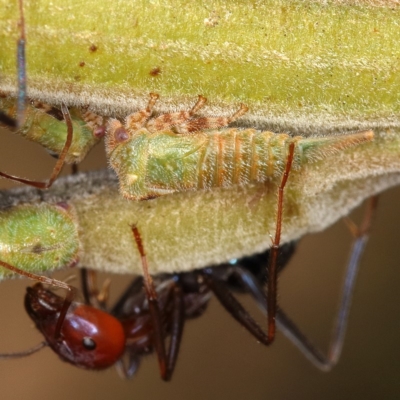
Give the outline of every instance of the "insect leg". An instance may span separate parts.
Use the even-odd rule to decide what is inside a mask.
[[[170,336],[171,335],[167,356],[167,375],[165,380],[170,380],[174,371],[180,347],[182,336],[185,319],[184,312],[184,297],[182,289],[179,284],[174,284],[172,291],[172,320]]]
[[[267,268],[268,272],[267,301],[268,317],[268,342],[270,343],[274,340],[276,328],[275,320],[277,309],[277,264],[280,242],[282,224],[284,191],[289,175],[293,161],[296,141],[292,140],[289,144],[288,154],[285,169],[283,173],[282,179],[278,189],[278,198],[275,235],[270,251]]]
[[[252,334],[257,340],[266,345],[270,344],[268,337],[263,330],[235,297],[230,292],[223,283],[220,283],[216,277],[214,277],[212,269],[205,269],[201,274],[207,285],[211,289],[225,309],[230,313],[232,317],[236,320]],[[237,268],[235,266],[232,270]]]
[[[129,137],[127,130],[135,131],[145,126],[146,123],[150,117],[154,106],[158,99],[160,95],[154,93],[150,93],[150,98],[148,104],[146,108],[135,113],[133,113],[127,116],[124,125],[119,120],[115,119],[111,119],[108,121],[106,138],[105,139],[105,144],[107,153],[111,151],[114,147],[116,143],[122,142],[128,139]]]
[[[175,113],[169,113],[161,115],[159,117],[152,119],[146,124],[146,128],[151,132],[166,130],[183,123],[194,116],[205,104],[207,100],[203,95],[199,95],[198,100],[194,106],[188,111],[183,111]]]
[[[53,169],[51,176],[47,182],[42,182],[25,179],[17,177],[1,172],[0,171],[0,176],[18,182],[22,183],[41,189],[48,189],[54,182],[57,178],[64,164],[67,154],[72,142],[73,136],[73,128],[71,118],[67,107],[63,104],[61,108],[63,115],[67,125],[67,139],[65,143],[64,147]]]
[[[161,314],[159,307],[157,294],[154,285],[153,281],[149,273],[147,259],[144,249],[140,233],[136,225],[132,225],[131,227],[141,258],[143,270],[144,286],[149,305],[149,309],[152,320],[154,332],[154,344],[157,354],[161,377],[165,380],[168,380],[167,359],[164,340],[165,335],[163,330]]]
[[[308,340],[307,338],[287,316],[282,310],[278,310],[277,319],[278,327],[315,366],[324,371],[330,371],[337,363],[340,357],[344,342],[348,318],[355,281],[362,255],[368,240],[371,223],[374,214],[376,210],[378,197],[374,196],[369,200],[363,222],[360,227],[355,226],[351,221],[350,229],[355,239],[353,243],[345,275],[339,309],[337,315],[335,324],[327,355],[325,355]]]
[[[277,306],[277,285],[278,263],[278,258],[282,225],[284,191],[292,165],[294,157],[295,146],[298,139],[294,139],[289,142],[288,151],[285,168],[278,190],[278,201],[277,208],[275,236],[273,240],[269,255],[267,268],[268,274],[267,299],[267,314],[268,321],[267,334],[265,334],[259,326],[235,298],[214,279],[207,278],[208,284],[223,305],[233,317],[241,323],[254,336],[261,342],[266,345],[271,344],[275,338]]]
[[[378,201],[378,196],[374,196],[369,199],[363,221],[359,228],[353,223],[348,219],[344,220],[348,223],[351,232],[354,237],[354,241],[351,250],[344,282],[339,310],[332,340],[330,345],[328,358],[329,362],[326,366],[329,371],[337,362],[340,356],[343,346],[347,323],[352,297],[354,285],[358,270],[359,265],[369,237],[370,229],[373,217],[376,212]]]
[[[154,93],[150,93],[150,98],[148,104],[146,108],[135,113],[133,113],[127,116],[125,124],[125,128],[128,129],[137,130],[141,128],[145,125],[147,121],[150,117],[155,104],[160,96]],[[113,123],[116,120],[112,120]]]
[[[159,306],[157,293],[155,289],[153,281],[149,273],[147,259],[140,233],[136,225],[132,225],[131,228],[141,257],[143,269],[143,280],[154,331],[154,345],[157,353],[160,372],[162,379],[166,381],[170,380],[174,369],[179,351],[184,323],[184,304],[182,288],[179,283],[174,283],[171,294],[172,298],[172,311],[171,338],[167,352],[165,346],[165,333],[163,327],[161,312]]]
[[[239,109],[233,114],[229,117],[206,117],[196,118],[181,124],[174,127],[174,131],[179,134],[188,134],[200,131],[220,128],[225,127],[239,118],[243,115],[248,111],[248,107],[243,104],[241,104]]]
[[[140,365],[140,356],[139,356],[132,354],[128,354],[128,359],[126,364],[122,358],[118,360],[115,364],[115,367],[120,378],[123,379],[131,379],[136,373]]]
[[[371,222],[377,206],[377,195],[369,200],[362,224],[358,227],[351,223],[350,230],[355,238],[352,247],[349,260],[347,265],[340,303],[332,336],[327,355],[318,349],[286,314],[282,309],[277,310],[276,319],[276,323],[279,330],[318,368],[323,371],[330,371],[337,363],[340,357],[343,346],[347,323],[355,281],[362,255],[368,240]],[[268,307],[264,297],[262,289],[251,273],[237,266],[234,271],[248,291],[253,295],[262,311],[266,314]]]

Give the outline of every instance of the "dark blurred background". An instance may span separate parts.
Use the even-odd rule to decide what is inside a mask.
[[[51,398],[61,400],[72,399],[222,399],[354,399],[400,399],[400,246],[398,233],[400,224],[400,187],[381,194],[379,208],[357,282],[343,354],[339,363],[330,373],[320,372],[280,333],[271,349],[261,346],[223,310],[216,300],[212,299],[206,312],[202,317],[187,323],[177,367],[171,383],[161,382],[155,355],[144,360],[136,376],[130,381],[122,381],[113,369],[97,373],[78,369],[63,362],[49,349],[20,360],[0,361],[0,382],[1,398],[6,400]],[[327,348],[336,311],[343,273],[352,239],[342,220],[335,225],[324,232],[307,236],[300,241],[296,254],[281,275],[279,283],[279,301],[281,306],[311,339],[323,349]],[[28,280],[14,280],[1,283],[0,298],[0,352],[20,351],[36,344],[42,339],[24,311],[23,299]],[[3,131],[0,134],[0,169],[12,174],[33,178],[46,178],[49,174],[55,161],[39,147]],[[103,148],[100,144],[79,167],[81,171],[106,166]],[[118,295],[131,277],[127,276],[113,276],[112,293]],[[362,215],[362,208],[353,213],[354,220],[359,221]],[[11,187],[12,183],[0,179],[0,188]],[[71,275],[69,270],[56,275],[61,279]],[[252,308],[251,299],[241,295],[241,299]],[[64,174],[70,173],[70,167],[65,167]]]

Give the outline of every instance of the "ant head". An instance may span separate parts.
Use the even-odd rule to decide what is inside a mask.
[[[25,306],[28,313],[44,336],[48,344],[63,360],[82,368],[93,369],[102,369],[112,366],[123,354],[125,347],[125,335],[122,325],[116,318],[109,314],[93,307],[75,302],[72,303],[62,325],[60,335],[56,338],[55,331],[62,306],[64,302],[63,298],[46,289],[41,284],[37,284],[31,288],[28,288],[25,300]]]

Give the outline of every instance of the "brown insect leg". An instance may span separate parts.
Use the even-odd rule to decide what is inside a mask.
[[[206,98],[199,94],[196,104],[188,111],[183,111],[175,113],[169,113],[161,115],[159,117],[152,119],[146,124],[146,128],[151,132],[166,130],[170,129],[170,128],[181,124],[191,118],[203,107],[207,100]]]
[[[242,103],[241,104],[239,110],[236,111],[231,117],[227,118],[228,124],[233,122],[242,116],[248,111],[248,107]]]
[[[55,337],[57,338],[60,334],[61,328],[65,318],[67,312],[69,307],[76,295],[76,288],[56,279],[49,278],[45,276],[39,275],[25,271],[0,260],[0,266],[1,266],[11,271],[36,281],[63,289],[65,289],[67,292],[60,315],[58,319],[55,331]]]
[[[193,116],[194,115],[204,106],[207,101],[207,98],[199,94],[197,102],[195,104],[189,112],[188,111],[189,116]]]
[[[154,344],[157,354],[161,377],[165,380],[169,379],[167,365],[167,359],[164,340],[165,335],[163,330],[161,314],[158,303],[158,299],[154,284],[148,270],[147,258],[144,249],[143,244],[139,230],[135,225],[131,225],[131,229],[139,251],[141,258],[143,270],[144,285],[149,305],[149,309],[152,320],[154,331]]]
[[[153,281],[148,271],[147,259],[139,230],[134,224],[131,227],[142,261],[143,271],[143,281],[149,305],[149,309],[151,316],[154,332],[154,345],[157,353],[161,377],[167,381],[171,379],[176,363],[180,347],[185,318],[184,313],[184,302],[182,289],[179,283],[174,283],[171,289],[172,306],[170,334],[171,338],[169,344],[168,351],[166,351],[165,344],[165,333],[163,327],[162,317],[158,302],[158,298]]]
[[[146,108],[135,113],[130,114],[126,119],[125,128],[128,129],[137,130],[145,126],[146,122],[150,117],[153,109],[160,95],[154,93],[150,93],[150,98],[148,104]]]
[[[192,133],[205,130],[216,129],[228,126],[232,122],[236,120],[243,115],[248,111],[248,107],[243,104],[241,104],[239,109],[233,115],[229,117],[206,117],[198,118],[194,119],[175,127],[174,129],[177,133],[181,134],[185,134]]]
[[[271,246],[268,264],[267,306],[268,318],[268,329],[267,334],[269,344],[275,339],[276,325],[275,321],[277,309],[277,262],[279,250],[282,224],[284,191],[289,175],[294,157],[295,141],[290,141],[289,148],[285,169],[278,190],[278,199],[277,212],[275,236]]]
[[[6,174],[7,173],[0,172],[0,176],[18,182],[22,183],[41,189],[48,189],[53,183],[57,178],[64,164],[66,156],[71,145],[73,137],[73,128],[71,118],[67,107],[63,104],[61,108],[65,120],[67,125],[67,138],[63,149],[54,167],[51,175],[48,182],[42,182],[25,179]]]

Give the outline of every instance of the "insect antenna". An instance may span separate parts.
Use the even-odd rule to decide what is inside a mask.
[[[0,360],[23,358],[36,353],[48,345],[48,343],[44,341],[29,349],[19,352],[8,353],[0,354]]]
[[[29,349],[23,351],[19,351],[14,353],[8,353],[0,354],[0,360],[10,360],[16,358],[21,358],[29,356],[36,353],[46,347],[49,344],[46,342],[41,342],[34,346]]]
[[[17,128],[21,127],[25,118],[26,92],[26,61],[25,50],[26,46],[25,23],[23,7],[23,0],[19,0],[20,21],[19,24],[20,32],[20,36],[17,42],[17,57],[18,79],[18,90],[17,113]]]
[[[21,128],[25,120],[26,106],[27,83],[26,64],[26,37],[25,28],[24,7],[23,0],[19,0],[20,22],[19,20],[20,35],[17,44],[17,69],[18,83],[17,114],[16,121],[2,113],[0,115],[0,121],[12,127]],[[69,149],[72,143],[73,135],[73,130],[71,118],[68,109],[63,103],[61,109],[65,121],[67,125],[67,138],[62,151],[53,169],[51,176],[47,182],[42,182],[20,178],[15,176],[0,172],[0,176],[18,182],[22,183],[41,189],[48,189],[57,178],[64,164]]]

